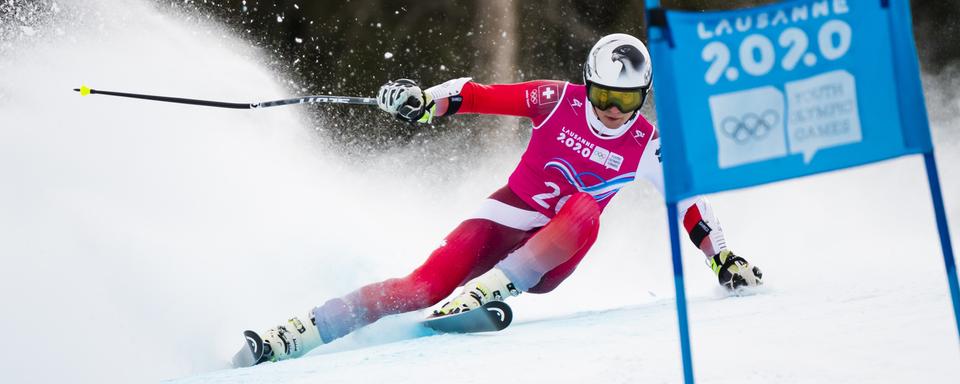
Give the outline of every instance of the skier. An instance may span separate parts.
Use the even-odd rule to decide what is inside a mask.
[[[652,69],[648,51],[640,40],[627,34],[611,34],[600,39],[590,51],[583,69],[583,85],[559,81],[533,81],[515,84],[482,85],[467,78],[454,79],[423,91],[413,81],[402,79],[384,84],[378,94],[379,108],[403,121],[426,123],[436,117],[467,113],[507,115],[530,118],[533,126],[530,143],[506,185],[490,195],[473,214],[452,231],[422,265],[406,276],[371,284],[312,309],[305,318],[296,317],[261,334],[273,361],[296,357],[388,315],[424,309],[437,304],[462,284],[463,292],[434,312],[439,315],[471,310],[491,300],[502,300],[525,292],[546,294],[571,274],[596,240],[601,212],[622,186],[640,176],[663,192],[658,131],[639,112],[651,86]],[[691,240],[703,253],[721,285],[731,290],[761,284],[761,271],[727,248],[721,228],[705,198],[693,198],[680,203],[681,221]]]

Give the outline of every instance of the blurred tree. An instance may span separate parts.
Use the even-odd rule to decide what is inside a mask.
[[[270,53],[270,64],[278,72],[292,77],[289,82],[293,92],[354,95],[372,95],[385,80],[406,77],[428,86],[458,77],[468,76],[485,83],[520,81],[542,78],[580,81],[582,64],[587,51],[598,38],[608,33],[621,32],[644,37],[644,0],[547,0],[531,1],[509,0],[458,0],[444,1],[374,0],[310,1],[306,0],[155,0],[159,4],[174,7],[189,7],[214,16],[247,40]],[[325,134],[344,144],[380,147],[401,145],[419,135],[455,126],[471,128],[479,121],[504,126],[505,121],[474,118],[441,120],[431,129],[400,127],[367,107],[339,107],[333,108],[317,107],[315,119]],[[927,71],[937,71],[960,56],[960,1],[913,1],[913,8],[918,47]],[[695,11],[732,8],[769,3],[773,0],[662,0],[664,7]]]
[[[915,38],[922,64],[925,70],[937,72],[947,65],[960,59],[960,0],[938,1],[932,1],[914,0],[912,6]]]
[[[478,32],[473,41],[479,52],[478,61],[474,63],[474,68],[479,70],[481,66],[490,65],[488,70],[490,82],[501,83],[508,83],[516,80],[518,45],[518,22],[517,1],[511,0],[491,0],[480,2],[474,28]]]

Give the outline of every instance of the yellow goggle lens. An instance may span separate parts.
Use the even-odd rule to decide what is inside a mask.
[[[602,110],[606,110],[613,106],[617,106],[620,111],[625,113],[634,111],[640,108],[643,102],[643,91],[639,89],[632,91],[622,91],[603,88],[591,84],[588,88],[588,99],[593,105]]]

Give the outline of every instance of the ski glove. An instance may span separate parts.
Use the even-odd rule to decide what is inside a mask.
[[[735,291],[742,287],[750,287],[757,286],[762,284],[762,273],[758,267],[752,266],[743,258],[728,250],[723,251],[708,259],[708,263],[712,270],[717,274],[719,284],[730,290]]]
[[[422,123],[431,123],[435,104],[431,101],[429,96],[424,94],[414,81],[407,79],[399,79],[395,81],[389,81],[381,87],[378,93],[377,100],[379,108],[388,113],[403,121],[411,123],[417,122]]]

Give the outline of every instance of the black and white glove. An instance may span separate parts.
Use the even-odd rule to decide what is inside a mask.
[[[717,275],[719,284],[730,290],[735,291],[742,287],[752,287],[762,285],[762,273],[758,267],[750,265],[745,259],[728,250],[724,250],[708,260],[708,264]]]
[[[388,82],[381,87],[378,93],[377,100],[379,108],[403,121],[410,122],[430,123],[432,120],[433,111],[435,104],[430,100],[429,96],[424,94],[414,81],[407,79],[399,79],[397,80]]]

